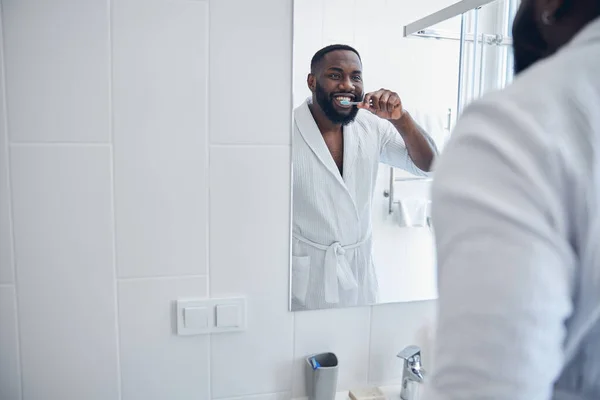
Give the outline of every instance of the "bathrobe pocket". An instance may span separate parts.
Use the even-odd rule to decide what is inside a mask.
[[[297,301],[303,305],[305,304],[306,296],[308,289],[310,274],[310,266],[311,256],[292,256],[292,295]]]

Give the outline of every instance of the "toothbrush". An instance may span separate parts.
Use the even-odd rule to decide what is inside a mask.
[[[320,363],[317,361],[315,357],[314,357],[310,359],[313,369],[314,370],[315,370],[321,367]]]
[[[356,102],[352,102],[347,100],[343,100],[339,102],[341,103],[340,104],[348,106],[349,105],[357,105],[363,103],[362,101]],[[370,106],[372,106],[372,99],[370,102]]]
[[[339,104],[346,105],[357,105],[363,103],[361,102],[352,102],[347,100],[343,100],[339,102],[341,103]]]

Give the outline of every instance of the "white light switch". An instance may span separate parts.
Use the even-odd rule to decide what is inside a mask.
[[[220,298],[218,299],[178,299],[176,302],[177,324],[177,334],[182,336],[234,332],[246,330],[246,302],[244,298]]]
[[[237,304],[229,304],[225,305],[217,305],[216,312],[217,328],[234,328],[240,326],[240,306]]]
[[[190,307],[188,308],[184,308],[184,324],[185,328],[190,329],[204,329],[208,328],[208,317],[209,315],[207,307]]]

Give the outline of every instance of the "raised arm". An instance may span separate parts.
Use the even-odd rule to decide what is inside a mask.
[[[382,161],[393,166],[399,167],[420,175],[431,171],[432,164],[437,151],[435,144],[428,134],[416,123],[407,111],[403,108],[401,100],[397,93],[384,89],[366,94],[363,103],[357,107],[368,110],[382,119],[384,123],[380,124],[382,137]],[[388,130],[390,126],[394,128]]]
[[[423,171],[427,172],[431,171],[431,168],[435,154],[435,148],[428,140],[428,135],[423,128],[418,125],[407,111],[403,110],[403,114],[399,119],[390,121],[402,138],[406,146],[409,155],[414,164]]]

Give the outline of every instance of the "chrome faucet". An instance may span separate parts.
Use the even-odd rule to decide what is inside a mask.
[[[407,347],[397,354],[397,358],[402,358],[404,362],[402,378],[402,385],[400,397],[403,400],[417,400],[418,385],[424,382],[425,372],[421,363],[421,350],[418,346],[412,345]]]

